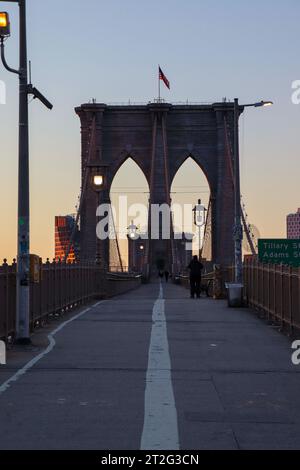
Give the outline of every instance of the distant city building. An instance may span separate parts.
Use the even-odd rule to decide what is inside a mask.
[[[55,261],[61,261],[65,260],[65,259],[75,224],[75,215],[68,215],[64,216],[55,216]],[[79,231],[77,226],[75,233],[74,242],[71,247],[69,253],[67,261],[72,262],[79,259],[79,253],[80,249],[79,240]]]
[[[287,238],[290,239],[300,239],[300,207],[297,212],[292,214],[287,215]]]

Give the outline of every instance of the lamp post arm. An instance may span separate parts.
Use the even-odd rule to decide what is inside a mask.
[[[44,106],[45,106],[50,110],[52,110],[53,106],[41,92],[36,88],[31,85],[33,84],[29,84],[27,87],[27,93],[33,95],[34,99],[39,99]]]
[[[22,73],[18,70],[11,68],[7,63],[5,56],[5,51],[4,40],[5,39],[1,38],[1,58],[3,65],[5,68],[7,70],[12,73],[16,74],[20,76],[21,74]]]
[[[274,104],[273,101],[266,101],[262,100],[260,101],[255,103],[247,104],[240,105],[240,107],[244,108],[253,107],[257,108],[258,107],[272,106]]]

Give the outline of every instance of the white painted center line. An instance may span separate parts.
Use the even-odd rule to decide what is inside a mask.
[[[167,326],[165,314],[165,302],[163,298],[163,289],[161,283],[160,288],[159,296],[154,305],[152,317],[153,323],[151,335],[148,359],[148,366],[146,378],[145,402],[144,423],[141,441],[141,450],[179,450],[178,420],[171,375],[171,364],[167,332]]]

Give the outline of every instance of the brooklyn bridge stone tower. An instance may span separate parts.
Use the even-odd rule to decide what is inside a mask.
[[[215,103],[210,105],[174,105],[160,102],[143,105],[128,105],[120,106],[95,103],[83,105],[75,109],[81,121],[82,151],[82,178],[88,165],[97,166],[106,179],[103,190],[97,195],[89,182],[86,189],[81,214],[81,255],[83,259],[95,259],[97,251],[96,227],[96,209],[99,203],[110,203],[110,188],[115,174],[128,157],[132,158],[142,170],[148,182],[150,190],[150,203],[170,204],[170,192],[172,181],[177,171],[188,157],[192,157],[206,175],[211,194],[211,231],[212,261],[221,265],[228,265],[233,262],[234,256],[233,228],[234,224],[234,196],[231,163],[229,159],[227,146],[232,144],[233,128],[233,104],[226,102]],[[163,258],[165,265],[172,266],[173,262],[170,241],[160,238],[156,240],[149,240],[148,261],[151,270],[157,265],[157,260]],[[109,243],[103,242],[100,247],[101,257],[106,267],[109,267]],[[90,161],[88,156],[93,122],[95,137],[95,149]],[[228,144],[228,135],[231,136]]]

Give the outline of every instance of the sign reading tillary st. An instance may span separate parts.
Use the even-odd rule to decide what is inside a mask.
[[[295,267],[300,266],[300,239],[258,239],[258,249],[259,261],[265,263],[269,263],[290,265]]]

